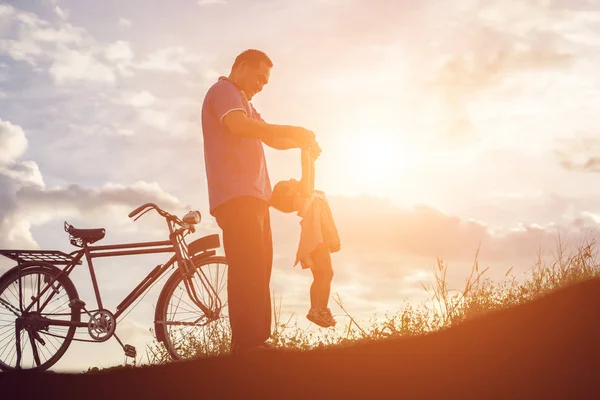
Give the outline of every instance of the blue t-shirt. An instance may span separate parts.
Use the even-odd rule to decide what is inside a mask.
[[[243,196],[252,196],[266,201],[270,200],[272,190],[267,168],[263,145],[260,139],[245,138],[230,132],[226,125],[222,122],[224,117],[230,112],[236,110],[243,110],[248,117],[262,121],[262,119],[247,99],[243,91],[239,90],[235,83],[222,76],[208,91],[205,97],[202,108],[202,127],[204,142],[204,151],[209,197],[209,205],[212,216],[215,208],[234,197]]]

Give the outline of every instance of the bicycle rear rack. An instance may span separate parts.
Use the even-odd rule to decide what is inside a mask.
[[[55,265],[66,265],[71,263],[74,259],[72,256],[61,251],[55,250],[8,250],[4,249],[0,251],[0,255],[4,256],[20,263],[36,261],[51,263]],[[79,260],[78,265],[83,264]]]

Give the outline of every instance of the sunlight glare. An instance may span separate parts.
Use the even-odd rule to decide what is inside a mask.
[[[393,185],[401,179],[406,172],[407,155],[402,150],[402,144],[400,138],[396,137],[389,133],[371,134],[367,132],[358,132],[349,137],[345,151],[344,162],[348,175],[357,189],[369,192],[384,192],[387,186]]]

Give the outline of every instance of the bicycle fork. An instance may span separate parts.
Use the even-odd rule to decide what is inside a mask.
[[[193,268],[191,273],[186,273],[184,279],[184,284],[191,299],[202,311],[207,318],[209,322],[218,318],[221,308],[221,302],[215,290],[211,285],[206,283],[207,279],[202,269],[198,268],[199,275],[202,285],[209,295],[209,299],[210,299],[208,307],[200,300],[193,283],[192,278],[196,270]],[[186,263],[191,261],[189,259]]]

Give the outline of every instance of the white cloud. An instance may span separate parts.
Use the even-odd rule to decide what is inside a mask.
[[[132,49],[130,44],[126,41],[117,41],[110,44],[105,48],[105,54],[106,58],[110,61],[127,62],[131,61],[134,57],[134,53]]]
[[[11,8],[3,7],[1,13],[1,20],[12,34],[0,40],[0,54],[6,54],[13,59],[19,61],[25,61],[34,66],[36,70],[46,70],[58,84],[77,81],[87,81],[107,83],[112,83],[116,80],[117,72],[124,74],[132,73],[127,69],[127,64],[133,57],[133,53],[128,43],[123,41],[106,44],[100,43],[89,34],[86,29],[72,25],[64,21],[60,21],[54,24],[42,19],[34,14],[17,10]]]
[[[70,124],[68,125],[71,130],[78,133],[80,135],[92,137],[104,137],[131,136],[135,134],[133,130],[121,127],[117,124],[113,123],[96,124],[96,123],[89,122],[84,125]]]
[[[13,7],[3,6],[0,10],[0,20],[10,34],[0,40],[0,55],[5,54],[17,61],[25,61],[34,66],[34,70],[47,70],[56,83],[62,84],[78,81],[89,81],[103,83],[114,83],[119,76],[132,76],[134,68],[145,70],[187,74],[191,65],[196,64],[205,58],[191,52],[183,46],[173,46],[160,49],[148,54],[138,62],[134,61],[135,55],[129,42],[120,40],[109,43],[103,43],[95,39],[86,29],[72,25],[62,19],[54,24],[41,18],[34,14],[14,9]],[[122,26],[129,26],[130,22],[123,18],[119,21]]]
[[[0,118],[0,166],[6,165],[15,161],[24,153],[27,147],[27,140],[23,130],[19,125],[14,125],[8,121],[5,121]]]
[[[228,4],[228,1],[224,0],[198,0],[197,3],[201,7],[213,5],[223,5]]]
[[[113,70],[105,64],[100,62],[91,54],[65,48],[54,54],[54,61],[49,70],[50,74],[55,80],[59,84],[72,81],[83,80],[98,82],[106,82],[110,83],[114,82],[116,78]]]
[[[142,61],[137,66],[138,68],[148,70],[180,73],[184,74],[188,73],[188,69],[183,65],[189,63],[196,63],[202,59],[202,57],[196,54],[191,53],[182,46],[177,46],[173,47],[169,47],[158,50],[150,54]]]
[[[135,132],[133,130],[129,129],[121,128],[122,129],[118,129],[118,133],[122,136],[131,136],[135,135]]]
[[[199,111],[202,105],[196,100],[184,97],[166,100],[157,99],[153,95],[151,101],[149,95],[142,92],[137,94],[126,96],[123,100],[130,104],[137,103],[139,110],[139,117],[141,122],[149,126],[174,136],[181,138],[190,138],[197,137],[200,131],[199,122]]]
[[[157,98],[153,94],[149,92],[144,90],[144,91],[128,93],[124,93],[120,102],[124,104],[128,104],[134,107],[140,108],[149,107],[157,102]]]
[[[68,10],[63,10],[60,6],[56,5],[55,8],[55,12],[60,18],[64,20],[68,19],[69,15],[70,14]]]
[[[169,116],[166,112],[156,110],[148,109],[141,109],[140,112],[140,118],[142,122],[150,126],[158,129],[163,131],[167,129],[169,120]]]
[[[11,6],[7,4],[0,4],[0,17],[7,18],[5,17],[10,16],[14,14],[15,13],[15,9]]]
[[[119,18],[119,20],[118,22],[120,26],[125,27],[131,27],[132,23],[129,19],[123,18]]]
[[[40,170],[34,161],[19,161],[27,146],[26,138],[23,129],[6,121],[0,121],[0,145],[4,151],[0,153],[3,157],[0,161],[0,247],[11,247],[38,248],[37,244],[31,233],[32,226],[41,225],[56,218],[77,217],[93,220],[104,220],[109,213],[112,219],[119,218],[123,221],[127,220],[127,213],[142,203],[153,202],[164,208],[179,212],[187,208],[177,198],[163,190],[158,184],[141,181],[128,185],[108,183],[98,188],[88,188],[77,185],[50,188],[46,188]]]

